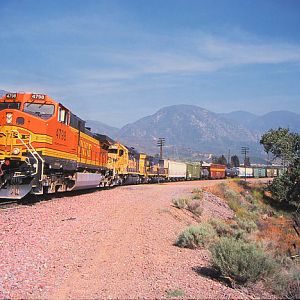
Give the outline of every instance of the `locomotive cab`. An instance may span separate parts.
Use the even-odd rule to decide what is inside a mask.
[[[0,198],[9,198],[20,199],[30,192],[34,194],[50,193],[75,189],[89,188],[109,184],[109,175],[107,171],[108,154],[108,146],[85,127],[85,122],[72,113],[64,106],[46,95],[22,93],[9,93],[0,99]]]
[[[7,93],[0,101],[0,190],[0,197],[3,193],[6,199],[17,195],[21,198],[33,188],[38,186],[43,172],[44,161],[39,152],[34,148],[32,144],[37,142],[39,147],[43,148],[49,139],[46,134],[49,121],[55,117],[55,104],[44,95],[35,94],[13,93]],[[38,134],[35,132],[37,127],[39,130]],[[13,187],[12,191],[9,187]]]

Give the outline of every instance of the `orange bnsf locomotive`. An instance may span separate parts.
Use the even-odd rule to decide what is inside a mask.
[[[112,183],[112,171],[108,169],[108,149],[112,142],[108,137],[91,133],[85,126],[85,122],[75,115],[60,103],[55,101],[46,95],[22,93],[8,93],[0,99],[0,198],[9,198],[20,199],[30,192],[34,194],[52,193],[60,191],[65,191],[109,185]]]

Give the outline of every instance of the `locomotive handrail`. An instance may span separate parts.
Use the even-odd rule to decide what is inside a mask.
[[[39,181],[42,181],[42,176],[44,172],[44,160],[35,149],[32,145],[30,141],[31,135],[28,142],[28,146],[20,136],[20,132],[19,134],[18,130],[13,130],[11,131],[17,133],[18,138],[27,149],[36,161],[36,171],[31,175],[35,175],[38,174],[39,162],[38,157],[42,163],[41,177],[40,177]],[[29,147],[30,145],[31,149]]]

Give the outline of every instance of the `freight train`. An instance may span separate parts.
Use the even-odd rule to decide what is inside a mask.
[[[285,169],[281,166],[257,166],[245,167],[241,166],[239,167],[226,169],[226,176],[232,178],[236,177],[245,178],[273,178],[282,175]]]
[[[0,99],[0,198],[20,199],[29,194],[37,195],[93,188],[119,185],[183,180],[206,179],[220,179],[226,177],[226,169],[225,165],[175,162],[171,160],[164,160],[138,152],[134,149],[113,140],[107,136],[93,133],[85,126],[85,122],[62,104],[43,94],[25,93],[8,93]]]

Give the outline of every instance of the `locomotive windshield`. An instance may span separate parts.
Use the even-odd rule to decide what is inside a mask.
[[[118,153],[118,149],[108,149],[108,153],[118,154],[116,153]]]
[[[28,113],[41,118],[44,119],[48,119],[53,116],[54,112],[54,105],[50,104],[46,104],[40,103],[42,104],[34,103],[25,103],[24,106],[24,112]]]
[[[0,110],[9,109],[20,109],[20,103],[18,102],[1,102],[0,105]]]

